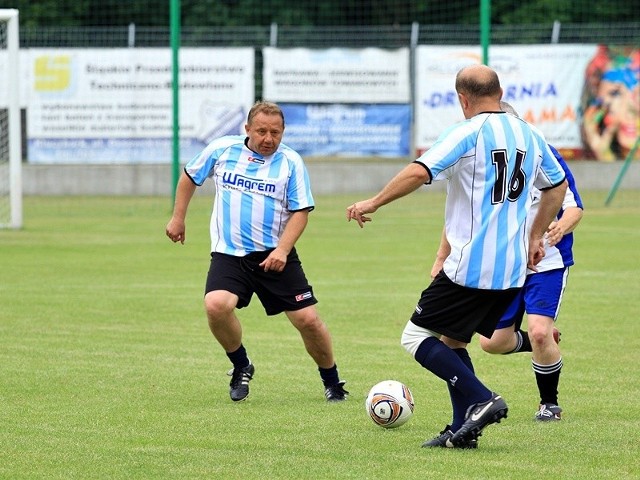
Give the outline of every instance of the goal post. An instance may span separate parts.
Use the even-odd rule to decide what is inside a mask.
[[[17,9],[0,9],[0,228],[22,228],[22,169],[21,146],[19,68],[19,22]]]

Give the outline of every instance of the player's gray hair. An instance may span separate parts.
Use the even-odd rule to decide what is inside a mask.
[[[269,115],[279,115],[281,118],[284,126],[284,115],[280,107],[275,103],[264,101],[258,101],[253,105],[248,114],[247,123],[251,124],[254,117],[259,113],[263,113]]]
[[[517,112],[514,108],[513,106],[506,102],[501,100],[500,102],[500,106],[501,110],[507,113],[509,113],[517,117],[519,117],[519,116]]]

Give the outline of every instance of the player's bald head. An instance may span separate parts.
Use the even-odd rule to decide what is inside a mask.
[[[485,98],[487,97],[499,99],[502,95],[502,91],[499,79],[497,74],[494,70],[487,66],[478,64],[465,67],[459,71],[456,77],[455,88],[458,93],[462,93],[471,98]]]

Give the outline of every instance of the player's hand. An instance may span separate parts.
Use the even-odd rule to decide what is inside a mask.
[[[564,229],[561,227],[557,221],[553,221],[550,225],[545,236],[548,246],[555,246],[563,237],[565,233]]]
[[[282,250],[276,247],[263,262],[262,261],[259,265],[265,272],[269,271],[282,272],[287,262],[287,254]]]
[[[531,240],[529,246],[528,261],[527,268],[535,272],[539,272],[536,265],[545,257],[544,239]]]
[[[366,201],[357,202],[348,207],[346,211],[347,219],[349,222],[353,219],[356,220],[361,229],[364,225],[364,223],[372,221],[373,220],[369,217],[365,215],[369,213],[373,213],[378,209],[375,208],[370,200],[364,200]]]
[[[186,235],[185,234],[185,230],[186,230],[184,221],[174,218],[172,218],[167,225],[165,233],[174,243],[179,242],[184,245]]]

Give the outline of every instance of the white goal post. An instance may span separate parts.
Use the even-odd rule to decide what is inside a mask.
[[[17,9],[0,9],[0,228],[22,228],[22,171],[20,106],[19,69],[19,22]]]

